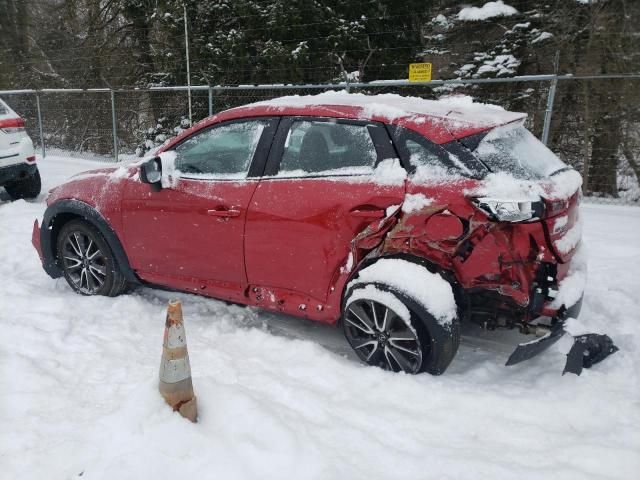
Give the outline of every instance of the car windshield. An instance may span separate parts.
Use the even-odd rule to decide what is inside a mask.
[[[493,172],[507,172],[518,178],[530,180],[535,180],[548,177],[560,170],[567,168],[567,165],[563,162],[550,150],[530,132],[523,126],[505,126],[493,129],[481,140],[475,151],[476,156]]]

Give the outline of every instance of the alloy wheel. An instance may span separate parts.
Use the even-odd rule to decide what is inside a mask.
[[[83,293],[90,294],[96,294],[104,285],[107,275],[107,259],[95,240],[91,236],[86,233],[78,231],[72,231],[64,238],[62,253],[63,267],[76,288]]]
[[[387,370],[415,373],[419,371],[422,363],[422,350],[415,330],[395,312],[384,304],[369,299],[358,299],[348,305],[344,318],[344,326],[347,339],[359,357],[366,362],[372,365],[376,365]]]

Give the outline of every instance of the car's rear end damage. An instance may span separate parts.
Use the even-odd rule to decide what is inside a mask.
[[[579,211],[581,178],[577,172],[568,168],[548,151],[540,153],[550,156],[540,162],[547,171],[533,172],[529,178],[496,169],[483,176],[448,174],[438,178],[442,172],[420,172],[420,165],[408,178],[405,202],[395,215],[397,221],[391,228],[386,221],[384,242],[379,231],[363,232],[353,243],[366,247],[376,243],[376,250],[367,256],[410,256],[444,274],[455,285],[461,317],[489,330],[502,328],[517,329],[522,333],[536,336],[535,340],[518,346],[508,360],[506,365],[513,365],[537,355],[554,343],[564,334],[564,321],[579,316],[586,279],[586,260],[581,244],[581,222]],[[565,371],[579,373],[573,366],[581,363],[575,359],[577,350],[588,360],[590,352],[600,352],[595,357],[597,362],[616,350],[609,337],[591,334],[588,342],[581,337],[575,342],[581,346],[571,351]],[[459,141],[439,146],[457,157],[460,162],[467,160],[461,153]],[[470,143],[482,146],[482,140],[472,139]],[[511,128],[522,128],[520,119]]]
[[[549,217],[549,202],[545,200],[542,218],[523,223],[496,222],[489,213],[464,203],[440,202],[436,200],[419,210],[408,213],[399,210],[397,223],[390,230],[375,255],[408,255],[425,261],[436,271],[445,272],[457,290],[462,318],[489,330],[501,328],[518,329],[522,333],[536,336],[536,340],[519,346],[506,363],[512,365],[528,359],[546,349],[564,334],[563,325],[566,318],[577,318],[580,312],[586,277],[586,263],[576,230],[580,228],[578,215],[579,191],[565,202],[566,208]],[[600,345],[611,341],[607,338],[597,338],[592,336],[590,341]],[[553,227],[565,221],[566,225],[564,235]],[[557,246],[573,243],[570,251]],[[365,238],[359,238],[359,244],[366,245]]]

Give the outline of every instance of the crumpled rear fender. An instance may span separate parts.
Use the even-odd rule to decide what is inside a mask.
[[[374,222],[356,236],[352,242],[351,257],[348,262],[351,267],[347,279],[361,268],[364,261],[368,264],[375,258],[392,255],[406,255],[425,260],[435,269],[449,273],[451,278],[464,290],[491,290],[523,307],[528,306],[538,264],[545,261],[553,261],[550,252],[542,250],[535,257],[536,247],[544,242],[543,233],[539,224],[512,225],[492,222],[482,213],[466,202],[453,204],[429,205],[415,212],[405,213],[398,208],[393,214],[378,222]]]

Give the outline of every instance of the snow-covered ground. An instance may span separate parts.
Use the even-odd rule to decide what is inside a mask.
[[[337,329],[194,296],[141,288],[118,298],[84,297],[73,294],[64,281],[47,278],[30,243],[33,220],[44,212],[43,196],[34,202],[9,202],[0,197],[0,478],[12,479],[281,478],[577,479],[594,478],[636,479],[640,470],[640,326],[637,297],[640,290],[640,207],[584,205],[584,235],[590,252],[590,276],[581,320],[589,331],[609,333],[621,351],[579,376],[561,374],[570,340],[565,338],[544,355],[509,369],[503,366],[515,338],[513,334],[490,335],[468,331],[455,361],[444,376],[391,374],[356,362]],[[189,423],[166,407],[157,389],[166,301],[174,296],[183,299],[189,350],[200,415],[198,424]],[[94,162],[49,156],[41,165],[45,191],[73,174],[100,165]]]

